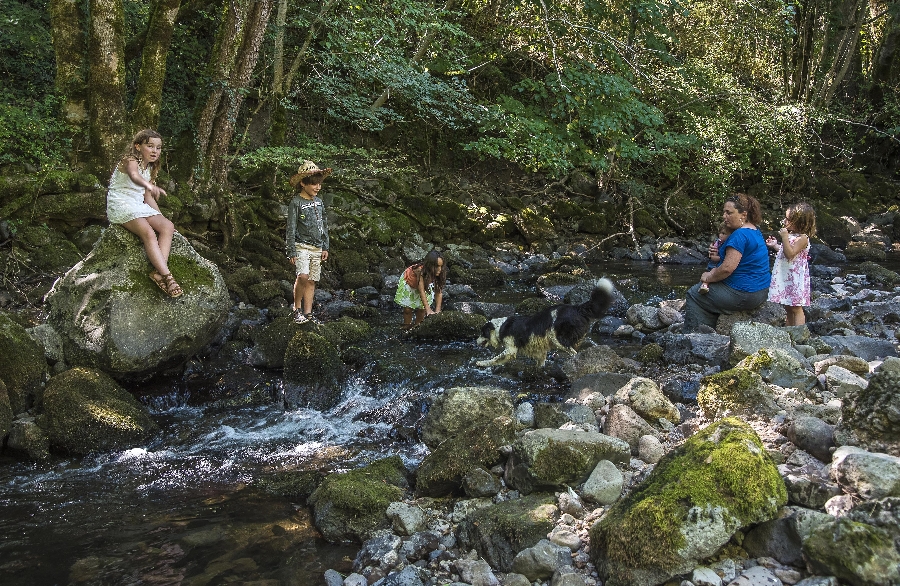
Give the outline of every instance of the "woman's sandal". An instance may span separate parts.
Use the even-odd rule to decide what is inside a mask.
[[[172,298],[179,298],[184,292],[171,274],[162,275],[158,272],[154,270],[149,276],[160,289],[168,296]]]

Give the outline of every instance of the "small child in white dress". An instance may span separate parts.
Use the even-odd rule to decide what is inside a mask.
[[[777,251],[772,273],[772,278],[769,290],[768,300],[786,306],[786,326],[805,325],[804,306],[809,306],[811,301],[811,290],[809,264],[810,238],[815,235],[816,229],[815,213],[811,205],[801,202],[788,207],[778,239],[771,236],[766,240],[767,247]]]
[[[174,298],[181,296],[183,291],[172,275],[167,264],[175,230],[174,224],[162,215],[158,206],[159,196],[166,195],[166,191],[154,184],[159,169],[162,146],[162,136],[154,130],[145,129],[135,135],[128,150],[120,159],[111,176],[107,198],[107,215],[111,224],[119,224],[138,236],[142,241],[150,263],[155,270],[148,275],[167,296]]]

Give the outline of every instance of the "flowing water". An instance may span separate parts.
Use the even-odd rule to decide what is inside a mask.
[[[55,457],[47,463],[25,463],[0,459],[0,585],[258,584],[267,586],[322,584],[326,568],[348,572],[359,546],[328,544],[318,537],[307,508],[299,501],[266,489],[260,481],[277,472],[314,470],[324,473],[349,469],[372,460],[397,453],[412,468],[425,456],[425,446],[416,440],[415,428],[424,413],[427,399],[450,387],[487,384],[509,389],[515,398],[558,396],[568,389],[564,382],[542,373],[499,374],[473,367],[473,359],[490,355],[470,342],[419,344],[398,338],[399,312],[372,322],[376,333],[366,344],[367,365],[348,379],[339,405],[327,412],[282,408],[280,375],[236,363],[218,371],[195,362],[181,376],[128,387],[150,410],[163,431],[146,447],[82,458]],[[700,276],[701,268],[622,263],[591,267],[595,274],[613,276],[630,302],[678,296]],[[258,401],[237,407],[209,399],[209,389],[224,386],[253,389]],[[522,283],[486,295],[482,300],[513,302],[533,293],[534,287]],[[593,343],[617,343],[591,334]]]

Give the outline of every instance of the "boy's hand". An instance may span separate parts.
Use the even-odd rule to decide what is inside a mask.
[[[326,250],[323,250],[321,254],[321,260],[323,261],[327,261],[329,254],[330,253]]]
[[[297,264],[296,263],[296,258],[294,257],[289,257],[289,262],[293,265]]]

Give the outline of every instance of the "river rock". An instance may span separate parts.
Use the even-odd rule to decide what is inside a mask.
[[[598,394],[603,397],[614,395],[619,389],[627,384],[632,378],[632,374],[611,372],[599,372],[583,376],[573,381],[570,393],[566,397],[566,399],[572,398],[585,405],[584,400],[588,395],[594,394]]]
[[[869,452],[853,446],[842,446],[835,450],[831,467],[831,475],[847,493],[854,494],[865,500],[881,499],[887,497],[900,496],[900,458],[886,454]]]
[[[538,429],[524,433],[513,445],[513,451],[507,463],[506,474],[507,484],[525,494],[541,488],[557,488],[568,485],[572,486],[584,482],[600,461],[605,459],[615,462],[627,462],[630,457],[630,448],[625,441],[598,433],[551,429]]]
[[[866,336],[850,335],[852,336],[821,336],[821,340],[832,348],[832,352],[836,354],[847,354],[859,357],[864,360],[869,361],[890,356],[898,356],[897,350],[894,345],[888,340],[876,339]]]
[[[660,419],[665,419],[675,424],[680,423],[680,413],[673,403],[666,398],[658,386],[653,380],[642,377],[634,377],[624,386],[615,393],[614,400],[618,403],[628,404],[639,415],[646,420],[653,421]]]
[[[715,419],[729,415],[771,417],[779,411],[773,393],[758,374],[745,368],[735,368],[705,377],[701,382],[701,387],[697,397],[698,405],[708,418]]]
[[[572,423],[587,431],[599,431],[596,420],[595,410],[588,406],[575,403],[539,403],[534,406],[534,428],[558,428],[568,423]]]
[[[164,295],[148,276],[152,269],[139,239],[117,224],[107,229],[86,258],[71,268],[55,285],[47,297],[48,321],[62,338],[67,364],[95,368],[117,375],[144,375],[185,360],[210,342],[226,319],[231,300],[224,281],[217,267],[197,253],[182,235],[176,232],[169,260],[170,270],[185,292],[180,298],[171,299]]]
[[[45,460],[50,457],[50,441],[46,434],[37,424],[34,417],[22,417],[13,421],[7,444],[7,448],[25,453],[32,460],[40,461]]]
[[[4,381],[0,378],[0,444],[11,430],[14,415],[10,404],[9,397]]]
[[[404,495],[407,484],[402,460],[397,455],[374,462],[367,466],[342,473],[329,475],[309,497],[308,502],[312,506],[314,523],[326,540],[334,542],[349,541],[362,542],[379,530],[389,528],[392,524],[386,513],[389,504],[400,500]]]
[[[555,525],[558,512],[553,495],[536,493],[517,499],[509,500],[479,508],[471,512],[459,522],[458,535],[460,546],[466,550],[474,549],[494,568],[504,572],[513,572],[513,561],[518,553],[535,545],[549,534]]]
[[[325,411],[335,406],[339,402],[341,393],[339,383],[342,364],[338,347],[321,326],[311,324],[307,327],[295,333],[288,344],[284,358],[284,404],[289,408],[305,407]]]
[[[841,423],[835,431],[835,439],[838,444],[849,444],[861,446],[874,451],[887,453],[896,456],[900,456],[900,391],[900,372],[883,371],[875,374],[869,379],[867,387],[845,398],[843,402]]]
[[[759,374],[765,382],[787,388],[794,388],[804,391],[812,389],[817,383],[817,378],[795,355],[778,348],[761,349],[752,355],[744,358],[735,366],[749,369]]]
[[[475,425],[488,423],[499,417],[514,417],[514,410],[509,391],[495,387],[479,386],[455,387],[435,396],[431,400],[428,412],[423,419],[421,436],[424,443],[431,448],[437,447],[445,440]]]
[[[870,373],[870,367],[867,361],[857,356],[845,355],[830,356],[822,360],[817,361],[813,364],[815,375],[823,374],[832,366],[840,366],[861,377],[867,377]]]
[[[816,417],[797,417],[790,424],[787,431],[787,436],[790,441],[803,450],[808,452],[818,459],[824,462],[830,462],[832,457],[831,450],[834,446],[834,426]]]
[[[800,507],[783,507],[779,512],[779,517],[760,524],[747,533],[741,545],[753,558],[766,557],[774,558],[784,565],[801,566],[803,561],[801,551],[802,544],[816,527],[834,520],[831,515]]]
[[[0,379],[5,385],[6,393],[12,413],[17,414],[31,407],[48,374],[48,366],[42,349],[29,335],[25,328],[15,321],[7,313],[0,311]]]
[[[607,345],[599,345],[590,347],[580,351],[573,357],[569,359],[563,364],[562,369],[569,380],[573,381],[592,374],[603,372],[615,372],[619,373],[632,372],[632,368]]]
[[[809,570],[814,573],[835,576],[839,579],[854,586],[890,586],[900,582],[900,556],[889,533],[884,529],[864,523],[857,522],[845,517],[819,526],[804,543],[802,548]]]
[[[503,487],[499,478],[484,468],[480,467],[475,467],[468,471],[462,478],[462,484],[463,492],[468,496],[473,498],[488,497],[492,497],[498,494]]]
[[[542,580],[551,577],[560,566],[571,565],[570,549],[557,545],[546,539],[543,539],[532,547],[524,549],[515,556],[512,566],[513,572],[521,574],[532,581]]]
[[[626,318],[630,325],[643,332],[649,332],[658,330],[666,326],[659,320],[659,309],[656,307],[638,304],[631,305],[626,313]]]
[[[423,496],[440,497],[461,493],[466,476],[476,469],[481,468],[489,469],[503,461],[504,457],[500,450],[503,446],[511,444],[515,436],[515,424],[513,418],[506,416],[498,416],[493,421],[468,426],[455,435],[447,437],[423,458],[418,470],[416,480],[416,493]]]
[[[43,398],[43,424],[51,445],[69,453],[84,455],[95,451],[122,450],[142,444],[158,431],[158,427],[148,414],[146,408],[105,373],[81,367],[76,367],[53,377],[48,383]]]
[[[708,364],[716,366],[723,366],[728,363],[730,352],[730,339],[727,335],[694,333],[685,335],[667,333],[660,338],[659,344],[664,347],[663,358],[665,362],[676,364]]]
[[[850,395],[858,393],[861,389],[865,389],[868,384],[867,380],[840,366],[834,365],[828,368],[824,373],[827,389],[834,395],[841,398]]]
[[[651,464],[656,464],[665,455],[666,451],[665,447],[658,438],[652,435],[645,435],[639,438],[638,453],[638,458],[644,462]]]
[[[680,574],[687,573],[729,541],[738,529],[774,518],[787,499],[784,483],[754,430],[738,419],[728,418],[711,425],[668,454],[629,496],[613,505],[605,517],[590,529],[591,557],[606,586],[653,586]]]
[[[729,586],[783,586],[783,582],[770,570],[761,566],[754,566],[744,571],[734,580],[727,585]]]
[[[731,347],[730,360],[732,364],[736,364],[745,358],[754,354],[763,349],[779,349],[799,360],[803,360],[802,356],[793,348],[790,335],[782,329],[764,323],[750,322],[740,322],[735,324],[731,331]]]
[[[434,341],[471,341],[477,338],[486,319],[483,315],[469,314],[458,311],[447,310],[427,317],[422,323],[409,331],[409,336],[416,339]]]
[[[604,424],[604,432],[611,437],[618,438],[627,442],[632,455],[638,455],[640,438],[647,435],[653,435],[657,433],[655,429],[627,405],[621,404],[612,405]]]
[[[594,469],[585,483],[582,491],[583,495],[589,498],[600,505],[609,505],[617,501],[622,491],[624,484],[624,476],[613,463],[607,460],[601,460]]]
[[[386,513],[391,520],[393,529],[398,535],[411,535],[421,530],[424,525],[424,513],[420,507],[409,505],[403,502],[394,502],[387,506]]]

